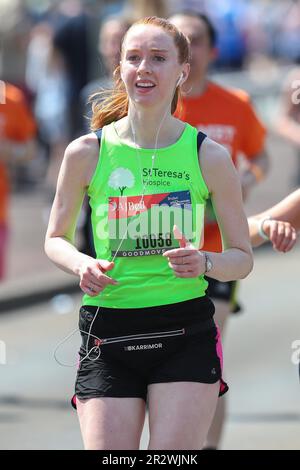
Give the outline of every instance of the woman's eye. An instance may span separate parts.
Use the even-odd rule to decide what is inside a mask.
[[[155,58],[155,60],[163,62],[164,60],[165,62],[165,58],[163,56],[159,56],[157,55],[153,57]]]
[[[140,58],[136,55],[131,55],[133,56],[129,56],[127,59],[130,61],[136,61]]]

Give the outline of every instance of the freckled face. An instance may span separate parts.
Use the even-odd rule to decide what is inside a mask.
[[[128,32],[123,45],[122,51],[121,74],[128,93],[131,100],[140,105],[145,106],[166,105],[170,104],[174,95],[176,83],[182,71],[189,66],[186,64],[179,64],[178,59],[178,51],[171,35],[165,32],[162,28],[152,25],[136,25]]]

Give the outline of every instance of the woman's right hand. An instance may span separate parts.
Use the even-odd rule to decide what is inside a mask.
[[[111,285],[118,285],[118,282],[105,274],[105,272],[110,270],[114,268],[114,263],[106,260],[95,259],[93,258],[89,258],[83,262],[79,270],[80,281],[79,285],[82,291],[90,296],[97,296],[100,292],[104,290],[106,286]]]

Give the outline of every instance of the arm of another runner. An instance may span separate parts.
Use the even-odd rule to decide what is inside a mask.
[[[94,296],[100,292],[109,284],[118,284],[113,280],[102,272],[112,269],[114,264],[105,260],[98,260],[78,251],[74,244],[74,240],[77,220],[82,205],[85,192],[97,163],[99,151],[99,146],[95,134],[89,134],[74,141],[67,147],[59,174],[56,193],[51,211],[49,223],[45,241],[45,251],[48,257],[61,269],[71,274],[79,276],[81,289],[89,295]]]
[[[296,241],[296,231],[300,231],[300,189],[298,189],[285,198],[279,203],[268,210],[262,213],[249,218],[248,220],[250,232],[250,235],[253,246],[258,246],[266,241],[259,234],[259,226],[258,222],[264,219],[263,230],[273,244],[274,248],[280,251],[289,251],[294,245]],[[268,216],[274,220],[266,220]]]

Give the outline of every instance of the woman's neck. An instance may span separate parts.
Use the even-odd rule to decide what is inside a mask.
[[[116,123],[116,129],[120,138],[126,142],[134,143],[141,148],[160,148],[168,146],[176,141],[182,133],[184,126],[185,125],[171,115],[169,110],[160,110],[154,113],[151,109],[146,110],[133,108],[133,110],[129,108],[128,116],[127,116]]]

